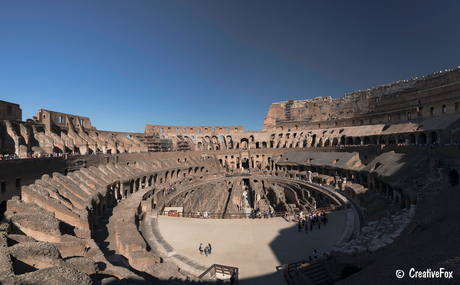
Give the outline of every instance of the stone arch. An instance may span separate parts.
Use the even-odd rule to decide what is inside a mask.
[[[336,136],[334,139],[333,137],[332,146],[337,146],[338,144],[338,139]]]
[[[242,138],[240,142],[242,143],[240,145],[242,149],[246,149],[249,148],[249,142],[247,138]]]
[[[408,135],[408,143],[410,144],[414,144],[416,143],[416,139],[414,133],[413,135],[412,133]]]
[[[437,142],[438,137],[436,132],[432,131],[434,132],[431,132],[429,136],[430,140],[430,144],[436,144]]]
[[[347,136],[345,145],[353,145],[353,138],[352,137],[348,137]]]
[[[371,144],[370,138],[367,136],[366,135],[363,139],[363,143],[364,145],[368,145]]]
[[[449,181],[452,186],[455,186],[459,184],[459,176],[458,172],[454,169],[452,170],[451,170],[448,176],[449,177]]]
[[[399,144],[405,144],[406,142],[406,138],[404,134],[399,134],[397,142]]]
[[[380,136],[379,140],[379,144],[386,144],[386,138],[383,134],[382,136]]]
[[[422,132],[422,133],[419,134],[418,141],[419,144],[425,144],[427,143],[427,139],[426,134]]]
[[[396,140],[394,136],[395,135],[390,135],[388,138],[388,144],[396,144]]]
[[[360,137],[356,137],[354,141],[354,145],[359,145],[357,146],[361,145],[361,138]]]
[[[13,154],[15,149],[15,143],[13,139],[8,133],[6,125],[3,120],[0,120],[0,152]]]
[[[360,271],[361,271],[361,269],[357,267],[352,266],[348,266],[343,268],[341,274],[341,278],[342,280]]]
[[[377,145],[378,140],[377,137],[378,136],[371,136],[371,144]]]
[[[311,147],[314,147],[316,144],[316,134],[312,136]]]
[[[410,209],[411,202],[410,197],[406,194],[403,196],[405,201],[405,205],[406,209]]]

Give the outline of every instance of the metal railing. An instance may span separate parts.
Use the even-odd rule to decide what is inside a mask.
[[[189,212],[178,212],[176,217],[194,218],[205,219],[262,219],[267,218],[265,211],[259,216],[255,214],[247,213],[213,213],[199,212],[195,213]],[[300,210],[294,211],[283,211],[273,212],[273,214],[269,214],[268,218],[281,217],[287,218],[291,217],[295,219],[299,216]],[[321,213],[325,212],[329,212],[342,208],[339,206],[332,207],[322,207],[312,211],[315,213],[317,212]],[[164,215],[168,216],[170,211],[162,211],[157,214]]]

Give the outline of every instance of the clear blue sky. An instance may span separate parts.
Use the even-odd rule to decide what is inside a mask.
[[[440,70],[456,68],[460,63],[460,1],[199,1],[0,1],[0,99],[20,104],[23,111],[23,121],[34,116],[39,108],[89,117],[99,130],[142,132],[146,124],[181,125],[242,125],[251,131],[260,131],[271,103],[294,99],[300,100],[321,96],[340,97],[347,93],[414,77],[420,77]]]

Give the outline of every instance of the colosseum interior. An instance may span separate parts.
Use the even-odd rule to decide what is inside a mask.
[[[0,101],[1,203],[2,220],[0,234],[0,284],[197,284],[248,283],[237,275],[233,264],[224,264],[232,279],[219,278],[217,266],[207,271],[200,263],[186,264],[180,253],[174,252],[158,232],[157,219],[162,216],[175,216],[179,219],[197,219],[208,213],[211,219],[246,219],[267,211],[282,219],[310,211],[342,211],[348,216],[346,228],[339,242],[313,262],[294,260],[287,264],[280,264],[279,272],[288,284],[342,284],[395,283],[395,270],[443,268],[458,276],[460,265],[457,239],[460,233],[459,213],[460,129],[460,68],[346,94],[341,98],[322,97],[273,103],[269,109],[261,131],[248,132],[241,126],[171,126],[146,124],[144,133],[101,131],[91,124],[91,118],[40,109],[36,116],[23,122],[20,104]]]

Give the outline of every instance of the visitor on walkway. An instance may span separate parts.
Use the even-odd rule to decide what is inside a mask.
[[[203,250],[202,243],[200,243],[199,248],[200,254],[203,255]]]
[[[209,248],[207,245],[204,250],[204,252],[206,256],[207,257],[209,253]]]
[[[309,258],[309,262],[312,262],[313,260],[310,254]]]
[[[318,257],[318,254],[316,249],[314,249],[313,254],[315,261]]]
[[[212,248],[210,243],[208,243],[208,253],[211,254],[211,252]]]

